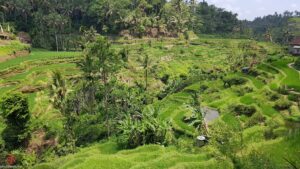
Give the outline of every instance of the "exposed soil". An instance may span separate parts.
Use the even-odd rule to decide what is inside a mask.
[[[48,86],[25,86],[21,88],[20,91],[25,94],[34,93],[38,92],[46,88]]]
[[[39,130],[32,133],[32,138],[29,142],[28,147],[27,146],[26,152],[31,154],[34,153],[38,155],[41,155],[44,150],[50,147],[55,147],[58,143],[58,139],[56,138],[47,138],[46,136],[46,132],[42,129]]]
[[[14,54],[11,54],[6,56],[0,57],[0,63],[8,61],[8,60],[20,57],[28,56],[29,54],[30,53],[26,50],[21,50],[23,51],[18,51]]]

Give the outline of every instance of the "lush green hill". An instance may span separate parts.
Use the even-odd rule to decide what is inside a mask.
[[[288,21],[289,26],[288,26],[293,36],[300,36],[300,17],[292,17],[294,18],[290,18]]]
[[[150,57],[149,92],[154,99],[152,105],[160,110],[158,118],[171,121],[178,142],[174,146],[166,147],[155,145],[144,146],[133,150],[119,150],[115,142],[100,143],[81,149],[75,154],[49,160],[34,168],[233,168],[232,159],[224,158],[224,149],[213,142],[203,148],[195,148],[193,142],[197,135],[196,128],[183,120],[193,114],[193,109],[191,105],[194,91],[199,91],[199,99],[202,106],[211,107],[218,110],[221,118],[209,124],[209,130],[213,132],[221,122],[225,123],[233,133],[239,134],[238,138],[243,138],[242,147],[234,152],[238,157],[244,155],[244,158],[254,150],[258,150],[268,157],[279,168],[290,166],[284,158],[290,160],[299,165],[299,149],[297,143],[299,135],[296,125],[300,116],[299,106],[293,101],[288,93],[283,93],[278,90],[285,86],[290,90],[299,91],[300,85],[299,73],[287,65],[293,62],[294,58],[284,53],[279,46],[273,44],[246,40],[232,39],[219,39],[202,38],[191,41],[175,39],[156,40],[152,39],[142,40],[118,40],[112,46],[117,52],[124,48],[129,49],[129,60],[125,67],[118,75],[118,79],[130,86],[144,83],[143,58],[146,53]],[[52,70],[59,70],[69,81],[68,85],[72,88],[72,79],[78,78],[82,73],[76,66],[81,54],[80,52],[52,52],[41,50],[34,50],[27,57],[17,58],[0,63],[0,96],[12,91],[20,91],[28,94],[30,102],[30,108],[34,117],[34,124],[47,126],[58,135],[62,130],[62,115],[50,105],[48,95],[48,87]],[[241,66],[232,71],[232,61],[246,53],[239,46],[245,44],[254,43],[254,49],[258,54],[260,63],[253,66],[254,72],[247,74],[241,73]],[[253,116],[239,115],[234,110],[236,105],[254,108],[256,112]],[[245,79],[244,83],[229,87],[224,84],[224,79],[233,77]],[[190,70],[201,69],[202,73],[213,78],[202,80],[198,75],[192,76]],[[288,101],[291,105],[289,109],[281,109],[275,108],[283,101]],[[168,83],[164,84],[162,79],[166,76],[170,77]],[[181,151],[181,147],[193,147],[187,151]],[[291,118],[297,122],[289,126]],[[5,127],[0,118],[0,129]],[[182,146],[181,140],[187,143]],[[250,165],[256,164],[254,159]],[[170,85],[173,90],[167,90]],[[158,95],[163,97],[157,99]]]
[[[76,169],[99,168],[108,169],[125,168],[140,169],[145,168],[154,169],[173,168],[171,169],[188,168],[190,169],[195,168],[216,168],[225,169],[233,168],[232,164],[229,160],[223,159],[219,159],[212,156],[211,152],[207,149],[203,152],[191,154],[189,153],[179,152],[176,147],[164,147],[157,145],[151,145],[143,146],[133,150],[126,150],[120,151],[116,149],[117,145],[111,142],[107,142],[109,143],[95,145],[88,148],[81,149],[78,153],[64,157],[53,162],[40,165],[33,168],[36,169]]]
[[[21,43],[20,41],[16,40],[0,40],[0,58],[14,53],[15,52],[21,51],[23,50],[27,50],[29,47],[29,45]]]

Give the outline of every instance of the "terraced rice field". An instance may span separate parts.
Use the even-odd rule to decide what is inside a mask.
[[[267,123],[256,124],[247,128],[242,132],[245,142],[244,150],[246,153],[252,149],[260,149],[267,154],[274,154],[273,159],[278,161],[279,165],[285,164],[283,158],[286,153],[294,157],[300,157],[300,151],[291,148],[299,137],[288,138],[287,134],[289,130],[285,125],[286,111],[279,111],[274,108],[274,101],[270,100],[266,93],[275,92],[281,86],[285,85],[299,92],[300,86],[299,72],[287,66],[292,62],[288,55],[286,59],[278,61],[262,63],[256,67],[261,73],[257,76],[235,72],[234,75],[245,78],[247,82],[241,86],[225,87],[221,79],[215,79],[204,81],[195,81],[177,92],[170,94],[162,100],[154,100],[153,105],[160,108],[159,118],[171,121],[173,127],[179,135],[178,137],[192,141],[196,133],[195,128],[183,121],[185,116],[191,115],[193,111],[190,106],[192,99],[191,91],[199,91],[202,85],[209,86],[206,90],[201,92],[199,98],[202,106],[216,108],[220,113],[220,117],[217,121],[222,121],[235,129],[240,129],[242,124],[246,124],[251,118],[244,115],[238,117],[231,111],[230,106],[236,104],[242,104],[255,107],[259,113],[263,114],[267,121],[279,121],[279,127],[276,131],[279,137],[267,141],[263,134],[267,127]],[[130,86],[136,82],[143,83],[144,79],[144,74],[142,66],[142,57],[139,53],[140,50],[149,55],[151,62],[149,78],[149,92],[154,96],[164,89],[165,85],[159,79],[168,74],[171,78],[188,76],[191,67],[198,67],[204,70],[218,69],[226,72],[229,68],[227,57],[233,50],[237,50],[237,45],[244,40],[200,39],[188,44],[172,39],[161,42],[153,40],[152,46],[145,45],[145,41],[137,41],[118,44],[113,45],[117,52],[124,47],[130,48],[129,61],[125,69],[120,72],[119,78]],[[233,168],[232,161],[224,158],[216,148],[210,145],[194,153],[178,151],[176,147],[164,147],[157,145],[150,145],[131,150],[119,150],[116,144],[111,140],[106,143],[99,143],[86,148],[81,148],[79,152],[65,157],[58,158],[35,167],[37,169],[58,168],[62,169],[73,168],[81,169],[90,168],[151,168],[155,169],[160,168]],[[10,60],[0,64],[0,96],[11,91],[26,91],[24,87],[34,88],[41,87],[41,89],[27,93],[29,97],[31,111],[38,121],[59,131],[62,130],[61,115],[50,106],[47,94],[47,87],[53,70],[60,70],[67,79],[76,76],[80,76],[81,72],[76,66],[76,62],[80,58],[81,52],[52,52],[34,49],[29,56]],[[261,43],[270,54],[279,49],[270,44]],[[300,110],[294,103],[290,113],[296,117],[300,116]],[[213,120],[209,125],[210,129],[214,127],[215,122]],[[0,132],[4,127],[0,117]],[[299,164],[300,159],[293,159]],[[271,150],[275,145],[276,151]]]
[[[62,158],[50,164],[43,164],[39,166],[34,167],[34,169],[74,169],[97,168],[114,169],[119,168],[142,169],[146,168],[149,169],[162,169],[167,168],[174,169],[183,168],[196,169],[200,168],[225,169],[233,167],[230,161],[222,160],[218,160],[212,157],[209,151],[204,153],[196,154],[192,154],[180,152],[174,147],[170,147],[166,148],[158,145],[151,145],[143,146],[133,150],[120,151],[116,149],[116,144],[110,142],[108,143],[95,145],[88,148],[82,149],[79,153]]]

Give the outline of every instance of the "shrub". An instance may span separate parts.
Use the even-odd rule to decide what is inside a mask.
[[[290,101],[283,99],[279,99],[281,100],[276,101],[274,107],[276,110],[286,110],[290,108],[292,104]]]
[[[298,102],[300,98],[300,95],[294,94],[289,94],[288,97],[289,100],[294,102]]]
[[[203,92],[205,91],[210,87],[204,84],[203,83],[200,87],[200,92]]]
[[[260,70],[255,69],[251,69],[248,74],[255,77],[259,76],[262,72],[258,71]]]
[[[179,75],[180,79],[185,80],[187,80],[188,76],[184,74],[181,74]]]
[[[205,90],[205,93],[210,94],[219,92],[219,89],[215,87],[210,87],[212,88],[207,88],[209,89]]]
[[[161,80],[164,84],[168,84],[168,80],[169,82],[170,75],[166,74],[162,77],[161,76]]]
[[[276,93],[272,93],[269,95],[269,99],[272,101],[275,101],[279,99],[280,97],[280,95]]]
[[[265,122],[266,118],[266,116],[265,118],[261,112],[256,112],[246,123],[245,125],[248,127],[251,127],[261,123]]]
[[[275,139],[277,137],[274,132],[274,129],[272,128],[268,128],[264,131],[264,135],[265,139],[270,140],[271,139]]]
[[[5,143],[5,147],[9,150],[12,150],[20,147],[24,145],[26,141],[29,137],[29,124],[31,115],[30,114],[29,110],[29,106],[27,98],[24,96],[20,94],[12,94],[4,97],[0,102],[0,106],[1,114],[5,120],[6,126],[2,134],[2,137]]]
[[[280,86],[277,90],[277,92],[283,95],[287,95],[289,93],[285,86]]]
[[[106,136],[107,132],[102,124],[79,124],[75,130],[75,134],[77,139],[76,140],[76,145],[79,146],[84,145],[98,141],[102,139]]]
[[[151,112],[143,113],[141,119],[134,116],[127,116],[124,120],[119,123],[119,127],[118,127],[120,132],[119,136],[117,140],[119,146],[123,148],[135,148],[142,145],[149,144],[160,144],[167,145],[173,142],[174,138],[173,131],[171,124],[169,122],[163,121],[156,119],[157,112],[153,111],[149,111]]]
[[[129,50],[127,48],[123,48],[120,52],[121,53],[119,53],[121,57],[124,62],[128,62],[129,54]]]
[[[298,58],[295,63],[294,66],[297,70],[300,70],[300,58]]]
[[[284,126],[285,122],[286,121],[282,120],[279,116],[279,118],[277,117],[273,117],[273,118],[266,121],[266,126],[269,126],[265,129],[264,134],[265,139],[274,139],[278,137],[278,129],[280,130],[281,126]]]
[[[13,151],[12,153],[16,158],[16,165],[19,165],[25,168],[29,168],[33,166],[37,161],[36,156],[34,154],[30,154],[17,150]]]
[[[236,166],[237,168],[250,169],[260,169],[262,168],[267,169],[271,169],[278,168],[275,161],[273,161],[271,157],[268,155],[263,153],[258,150],[252,150],[250,153],[239,158],[238,165]]]
[[[241,85],[246,83],[247,81],[246,79],[241,77],[235,76],[228,76],[223,78],[223,82],[225,87],[231,87],[233,85]]]
[[[251,116],[257,111],[255,106],[249,105],[251,106],[249,106],[242,104],[238,104],[236,105],[232,105],[231,108],[235,113],[237,115],[245,115],[249,117]]]
[[[247,86],[245,87],[238,87],[234,88],[234,90],[237,94],[239,96],[244,96],[245,94],[253,92],[253,88]]]

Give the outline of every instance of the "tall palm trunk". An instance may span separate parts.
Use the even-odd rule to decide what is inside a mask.
[[[0,32],[3,33],[4,33],[4,31],[2,25],[0,23]]]
[[[145,71],[145,89],[147,92],[148,86],[148,68],[146,68]]]
[[[59,50],[58,43],[58,39],[57,32],[55,30],[55,35],[56,47],[57,53]]]

